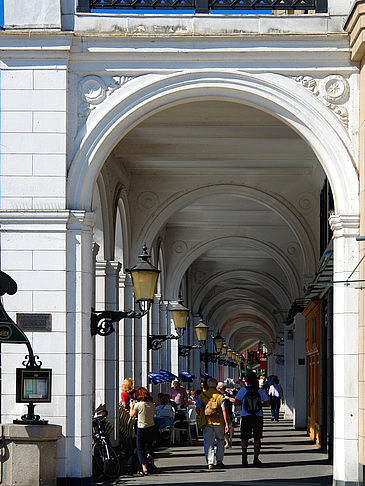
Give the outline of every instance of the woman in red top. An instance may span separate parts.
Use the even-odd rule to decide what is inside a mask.
[[[127,410],[130,411],[130,404],[131,400],[134,401],[136,400],[134,385],[134,380],[131,378],[126,378],[124,381],[122,386],[121,399],[122,406]]]

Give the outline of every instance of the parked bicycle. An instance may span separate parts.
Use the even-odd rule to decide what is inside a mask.
[[[98,408],[93,415],[92,424],[93,435],[92,436],[93,440],[92,449],[92,470],[94,479],[99,479],[103,476],[107,478],[114,479],[120,475],[120,464],[119,459],[115,451],[111,445],[108,430],[109,423],[107,419],[108,412],[104,409]]]

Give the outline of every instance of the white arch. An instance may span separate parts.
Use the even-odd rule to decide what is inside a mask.
[[[277,280],[270,276],[249,270],[236,269],[238,270],[231,270],[224,272],[220,272],[212,276],[207,280],[203,282],[197,292],[193,305],[193,312],[197,313],[199,310],[200,304],[207,293],[217,284],[227,279],[238,278],[246,279],[256,283],[265,288],[269,289],[272,294],[277,300],[279,302],[290,307],[292,300],[290,294],[289,296],[284,287]]]
[[[290,260],[283,255],[278,249],[274,249],[270,246],[266,244],[250,238],[235,236],[231,237],[227,236],[209,241],[197,246],[192,249],[188,253],[184,253],[183,257],[174,272],[170,272],[167,288],[171,288],[171,295],[176,295],[181,280],[187,269],[202,253],[223,243],[230,244],[238,241],[252,244],[268,253],[281,267],[288,281],[289,289],[287,290],[277,281],[272,277],[255,272],[241,269],[218,273],[207,281],[202,283],[196,295],[194,303],[194,312],[197,312],[201,301],[208,290],[225,278],[249,278],[262,286],[270,289],[279,302],[282,302],[289,306],[294,297],[300,294],[300,281],[296,271]]]
[[[68,208],[73,209],[81,209],[90,210],[92,191],[98,174],[108,155],[121,138],[136,125],[149,116],[167,107],[195,100],[217,99],[243,103],[264,110],[287,124],[309,144],[318,158],[331,184],[337,213],[346,214],[358,214],[358,179],[356,167],[352,155],[351,143],[347,133],[335,115],[307,90],[294,81],[278,74],[250,74],[233,70],[186,70],[168,75],[146,75],[129,82],[123,89],[117,90],[90,115],[85,132],[80,132],[78,139],[79,149],[71,164],[68,180]]]
[[[147,222],[146,226],[139,236],[135,246],[138,248],[142,245],[144,241],[153,241],[154,237],[167,222],[171,216],[194,201],[209,195],[225,194],[233,194],[241,196],[257,202],[273,210],[283,218],[296,236],[297,241],[303,252],[303,263],[309,272],[314,272],[316,268],[316,253],[313,245],[314,237],[310,228],[307,224],[300,220],[298,216],[290,209],[280,201],[272,196],[258,189],[236,184],[212,184],[214,185],[204,186],[187,191],[182,194],[175,195],[164,202],[159,209],[159,213],[152,218]],[[290,259],[286,258],[280,250],[272,245],[255,240],[251,240],[252,245],[259,246],[273,258],[283,269],[290,285],[292,292],[297,293],[300,286],[299,277],[295,268]],[[181,259],[185,261],[186,255],[181,255]],[[247,238],[247,242],[251,241]],[[180,265],[184,265],[183,261]]]
[[[128,199],[126,194],[122,187],[118,190],[117,206],[116,217],[120,218],[120,222],[122,243],[123,253],[123,262],[122,260],[123,267],[123,271],[129,266],[130,244],[131,246],[130,237],[130,221]]]
[[[242,340],[242,337],[238,335],[244,332],[244,326],[236,325],[232,327],[232,331],[227,337],[228,342],[232,343],[232,347],[233,346],[238,349],[239,352],[242,352],[246,348],[248,342],[257,341],[261,340],[266,343],[270,342],[272,340],[272,336],[268,332],[258,325],[254,323],[247,322],[247,327],[249,334],[245,340]]]
[[[251,307],[255,303],[265,319],[276,323],[278,328],[281,326],[281,322],[279,322],[276,316],[272,314],[272,309],[276,304],[267,298],[262,296],[258,297],[256,293],[252,291],[236,289],[238,290],[228,289],[225,291],[221,292],[205,302],[205,304],[201,310],[202,315],[208,316],[208,321],[214,323],[214,328],[219,330],[220,326],[220,318],[222,312],[226,319],[232,308],[242,309],[247,308],[249,303]],[[208,308],[212,310],[210,314]]]
[[[245,316],[250,315],[254,320],[258,319],[272,330],[274,334],[278,332],[281,326],[273,319],[268,309],[263,307],[259,308],[256,302],[245,301],[243,305],[235,303],[235,304],[231,306],[230,313],[229,315],[225,314],[223,310],[219,311],[212,317],[210,321],[214,324],[213,328],[218,330],[222,333],[226,325],[227,320],[234,320],[238,317],[236,316],[245,315]],[[217,325],[215,321],[218,323]]]

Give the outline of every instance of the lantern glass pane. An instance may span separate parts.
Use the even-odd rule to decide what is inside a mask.
[[[214,343],[217,354],[221,352],[224,341],[224,338],[220,336],[216,336],[214,339]]]
[[[187,320],[188,316],[188,310],[171,310],[172,320],[173,318],[174,324],[176,329],[185,329],[186,327]]]
[[[136,300],[153,300],[157,284],[157,280],[159,273],[154,271],[136,270],[131,272],[132,280],[133,284],[134,292]]]
[[[208,330],[208,326],[207,326],[201,321],[196,327],[195,325],[195,329],[198,341],[206,341],[207,337]]]

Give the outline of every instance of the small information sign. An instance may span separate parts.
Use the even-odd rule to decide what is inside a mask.
[[[32,332],[50,332],[52,329],[52,323],[51,314],[16,313],[16,318],[17,324],[23,331]]]
[[[46,369],[32,370],[24,368],[18,368],[16,371],[16,403],[34,403],[51,402],[51,385],[52,369]]]

